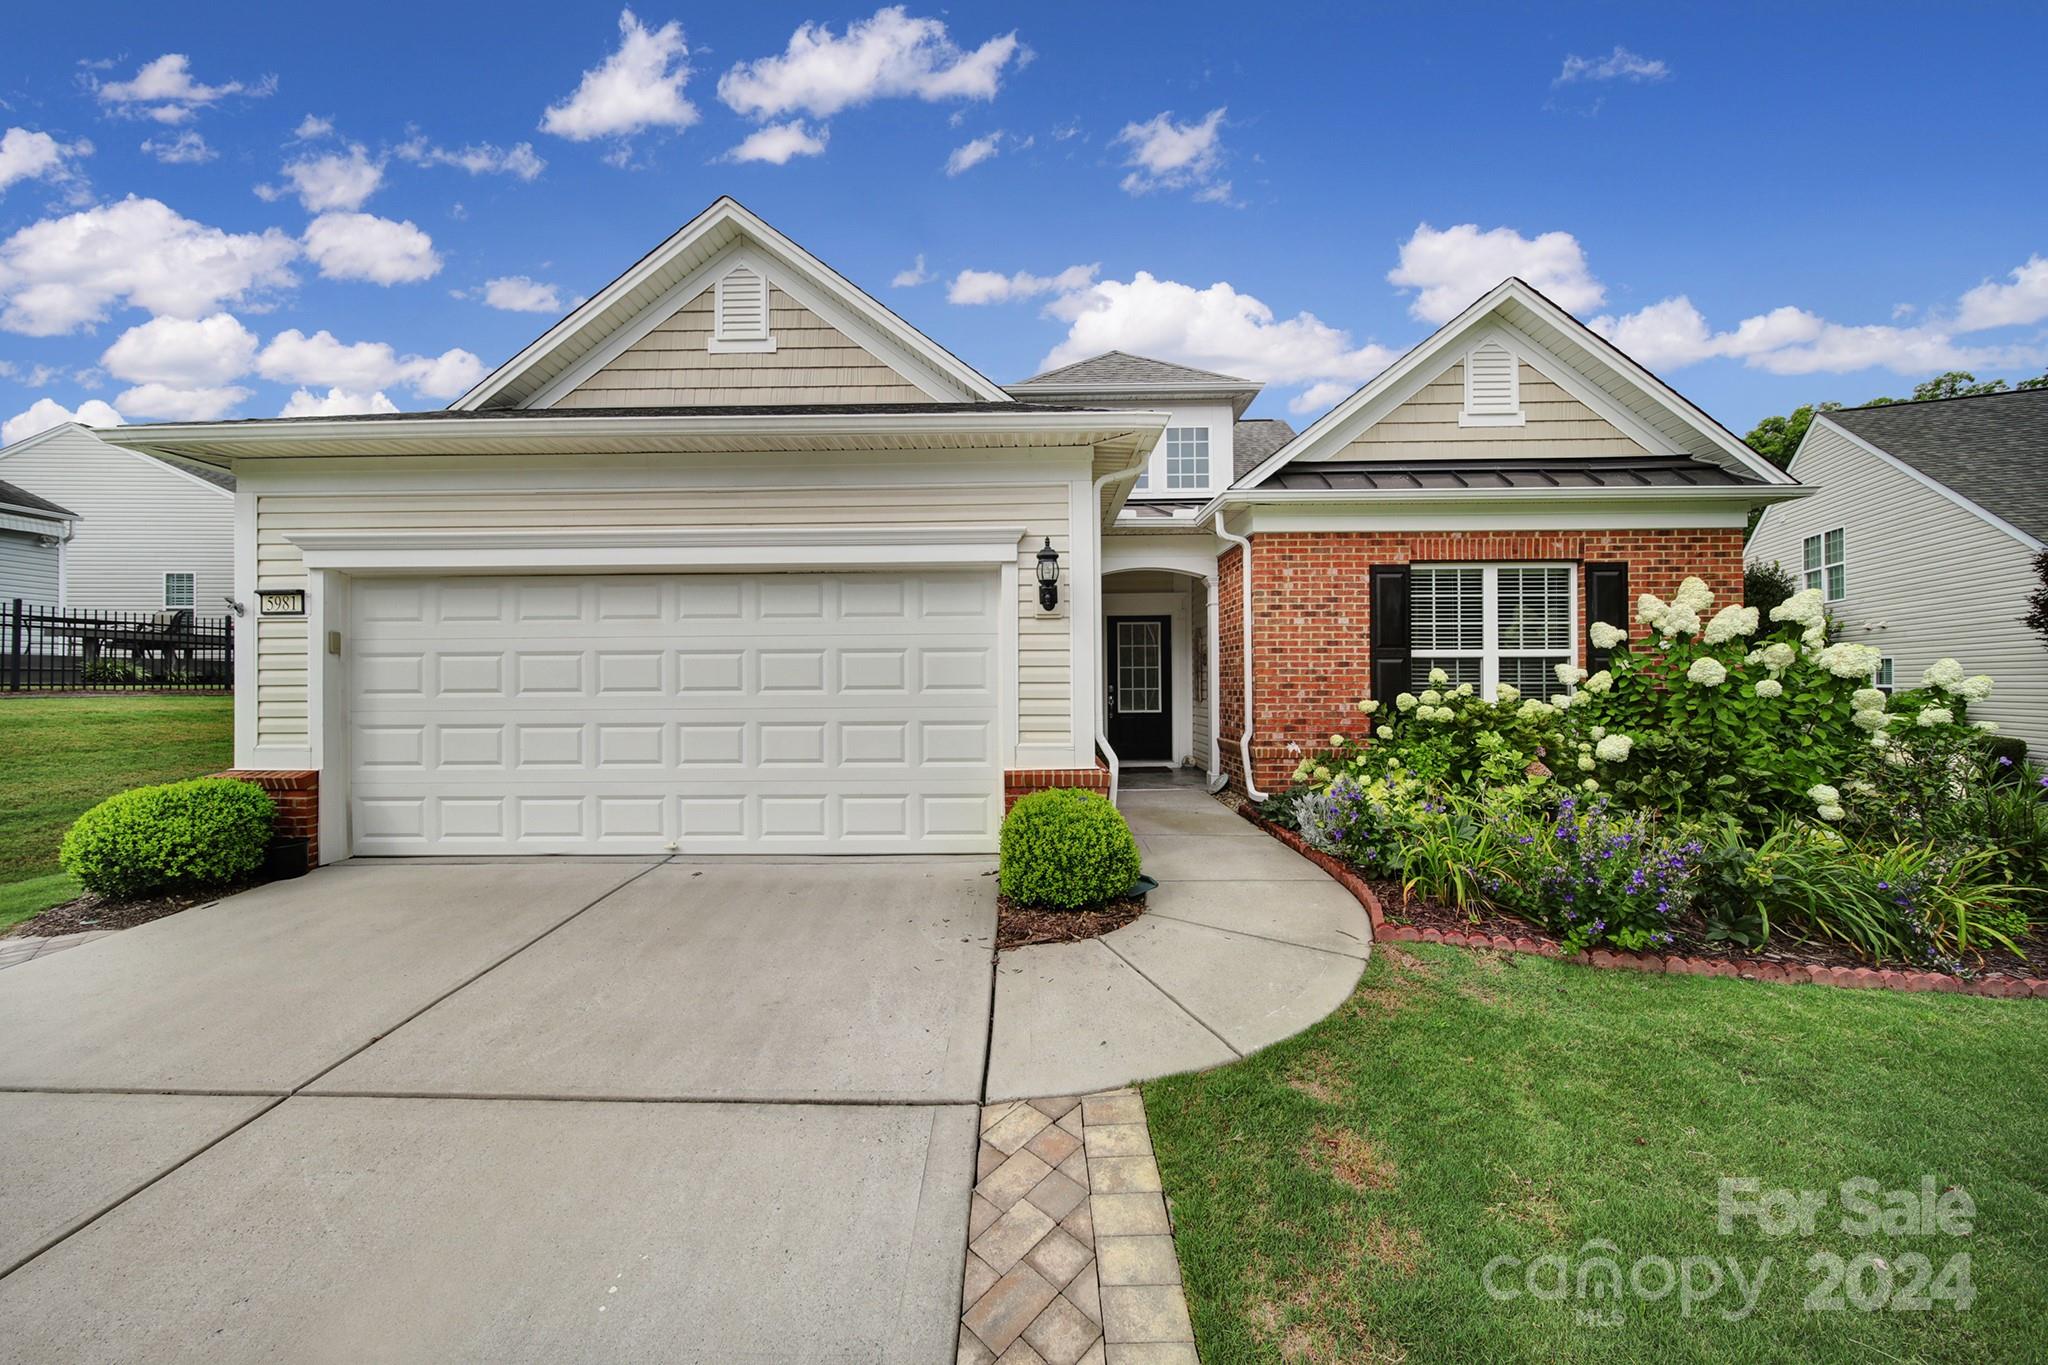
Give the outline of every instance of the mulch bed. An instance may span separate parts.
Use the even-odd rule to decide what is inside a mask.
[[[249,884],[132,900],[111,899],[90,893],[47,909],[1,933],[0,938],[31,937],[56,937],[70,934],[135,927],[248,889]]]
[[[1143,900],[1122,898],[1091,909],[1061,910],[1019,906],[999,892],[996,949],[1003,950],[1030,945],[1074,942],[1099,937],[1134,922],[1144,910]]]

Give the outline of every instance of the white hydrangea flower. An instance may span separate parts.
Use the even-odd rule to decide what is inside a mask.
[[[1411,711],[1417,704],[1418,699],[1410,693],[1404,692],[1397,695],[1396,702],[1397,709],[1403,712]]]
[[[1819,806],[1816,811],[1819,818],[1828,822],[1837,822],[1842,820],[1845,814],[1844,809],[1838,804],[1829,803]]]
[[[1590,731],[1591,737],[1595,742],[1605,737],[1607,733],[1606,727],[1598,725],[1594,725]]]
[[[1589,638],[1596,648],[1610,650],[1619,646],[1626,642],[1628,634],[1626,630],[1605,622],[1595,622],[1589,628]]]
[[[1710,657],[1703,657],[1694,661],[1686,675],[1688,680],[1696,685],[1709,686],[1718,686],[1725,682],[1727,677],[1726,667],[1718,660]]]
[[[1568,662],[1554,665],[1554,673],[1560,684],[1569,687],[1583,681],[1588,675],[1586,671]]]
[[[1780,641],[1767,644],[1759,651],[1762,662],[1769,668],[1775,671],[1781,671],[1795,662],[1797,655],[1793,647],[1785,642]]]
[[[1596,747],[1596,753],[1599,759],[1606,762],[1615,763],[1627,760],[1632,750],[1633,740],[1627,735],[1609,735],[1600,739]]]
[[[1889,713],[1879,710],[1860,710],[1852,713],[1852,723],[1868,731],[1881,731],[1889,725],[1893,718]]]
[[[1653,594],[1645,593],[1638,598],[1636,618],[1640,623],[1653,624],[1662,618],[1669,609],[1669,605]]]
[[[1997,734],[1999,726],[1997,722],[1989,720],[1982,720],[1975,723],[1975,728],[1986,734]]]
[[[1568,693],[1559,695],[1549,703],[1556,710],[1562,711],[1574,705],[1580,698]]]
[[[1852,696],[1852,709],[1859,711],[1883,710],[1887,703],[1887,696],[1882,690],[1875,687],[1864,687],[1856,690]]]
[[[1869,678],[1875,674],[1882,662],[1882,657],[1878,650],[1870,646],[1846,642],[1828,645],[1813,654],[1813,662],[1835,676],[1843,678]]]
[[[1925,729],[1954,723],[1954,715],[1951,709],[1943,707],[1929,707],[1921,711],[1918,716],[1918,725]]]
[[[1432,688],[1424,690],[1419,697],[1420,702],[1426,707],[1436,707],[1443,699],[1441,693]]]
[[[1769,615],[1772,622],[1794,622],[1809,630],[1823,628],[1825,617],[1822,591],[1818,588],[1808,588],[1794,594],[1784,602],[1773,608]]]
[[[1698,634],[1702,628],[1701,616],[1692,606],[1674,603],[1651,624],[1658,633],[1665,637],[1667,646],[1676,636]]]
[[[1596,779],[1591,778],[1587,778],[1580,784],[1582,789],[1588,793],[1592,793],[1596,792],[1600,789],[1600,785]]]
[[[1923,686],[1939,687],[1947,691],[1955,691],[1965,680],[1963,667],[1955,658],[1943,658],[1928,667],[1923,676]]]
[[[1522,702],[1517,711],[1518,716],[1525,719],[1548,716],[1555,713],[1555,707],[1539,698],[1528,698]]]
[[[1502,683],[1497,686],[1496,697],[1501,704],[1511,705],[1518,701],[1521,695],[1520,690],[1510,683]]]
[[[1333,733],[1330,737],[1330,748],[1341,748],[1345,741],[1345,737],[1340,733]]]
[[[1435,686],[1441,686],[1449,682],[1449,675],[1440,667],[1432,667],[1428,674],[1428,682]]]
[[[1682,582],[1672,601],[1672,606],[1702,612],[1712,605],[1715,595],[1700,577],[1688,576]]]
[[[1708,624],[1702,637],[1705,644],[1716,645],[1740,637],[1746,637],[1758,630],[1759,614],[1757,608],[1731,604],[1718,612]]]
[[[1585,680],[1582,686],[1584,691],[1595,694],[1602,694],[1608,692],[1613,684],[1613,677],[1611,671],[1603,669],[1593,674]]]
[[[1806,790],[1806,796],[1819,805],[1838,805],[1841,798],[1838,789],[1833,786],[1825,784],[1818,784]]]
[[[1757,697],[1765,699],[1774,699],[1782,695],[1784,690],[1782,683],[1775,678],[1765,678],[1757,682],[1754,686],[1754,693]]]
[[[1880,752],[1887,750],[1892,744],[1890,737],[1885,733],[1880,731],[1871,735],[1869,742],[1871,748]]]
[[[1319,766],[1314,769],[1314,777],[1317,782],[1327,783],[1332,780],[1332,771],[1326,766]]]
[[[1377,727],[1375,732],[1378,737],[1382,739],[1388,739],[1392,738],[1394,731],[1392,725],[1388,724],[1382,724]]]
[[[1994,680],[1988,675],[1975,675],[1965,679],[1953,690],[1967,701],[1974,702],[1985,700],[1991,695],[1994,687]]]
[[[1594,771],[1596,766],[1595,759],[1591,755],[1581,754],[1577,761],[1577,765],[1580,770],[1588,772]]]

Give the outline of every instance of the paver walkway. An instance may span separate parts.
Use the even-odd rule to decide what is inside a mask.
[[[1363,906],[1321,871],[1196,788],[1126,790],[1119,803],[1142,848],[1144,870],[1161,882],[1138,922],[1093,941],[1019,948],[999,955],[986,1098],[990,1101],[1088,1093],[1172,1073],[1221,1065],[1290,1036],[1324,1017],[1349,996],[1371,951],[1370,923]]]
[[[0,939],[0,969],[14,966],[91,942],[119,931],[108,929],[45,937],[28,936]]]

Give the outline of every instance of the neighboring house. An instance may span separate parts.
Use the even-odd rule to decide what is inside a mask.
[[[1782,564],[1802,586],[1820,587],[1843,638],[1875,647],[1885,659],[1880,685],[1903,689],[1918,686],[1928,665],[1947,656],[1997,680],[1993,697],[1971,709],[2038,751],[2048,751],[2048,643],[2023,624],[2029,594],[2040,584],[2031,562],[2048,540],[2048,390],[2037,390],[1829,411],[1817,416],[1791,460],[1791,474],[1817,491],[1809,499],[1767,510],[1749,540],[1749,559]]]
[[[78,523],[78,514],[11,483],[0,480],[0,604],[21,600],[27,605],[61,606],[66,546]]]
[[[186,607],[203,616],[223,615],[234,586],[234,480],[229,471],[185,463],[106,443],[104,432],[66,423],[0,449],[0,476],[74,509],[78,516],[71,539],[65,545],[56,596],[42,604],[80,609],[151,612]]]
[[[1127,355],[1097,357],[1004,390],[730,199],[719,200],[444,411],[121,427],[103,439],[237,475],[237,597],[251,606],[237,658],[236,764],[317,811],[321,854],[991,851],[1008,797],[1045,786],[1111,787],[1118,761],[1192,763],[1218,783],[1281,784],[1300,746],[1359,729],[1358,698],[1397,692],[1436,664],[1490,692],[1500,679],[1548,693],[1556,662],[1589,658],[1587,623],[1626,619],[1631,591],[1671,592],[1688,572],[1737,594],[1750,509],[1803,491],[1679,396],[1520,280],[1508,280],[1304,432],[1242,418],[1256,384]]]

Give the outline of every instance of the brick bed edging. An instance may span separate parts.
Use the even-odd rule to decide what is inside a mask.
[[[1968,980],[1936,972],[1769,963],[1737,963],[1730,960],[1597,949],[1566,956],[1557,940],[1449,930],[1386,922],[1377,896],[1357,873],[1339,859],[1309,847],[1296,833],[1266,821],[1246,805],[1237,813],[1326,872],[1364,905],[1369,914],[1375,941],[1432,943],[1540,955],[1598,968],[1678,975],[1726,977],[1785,984],[1814,984],[1856,989],[1957,993],[2008,999],[2031,998],[2048,999],[2048,980],[1999,975]]]

